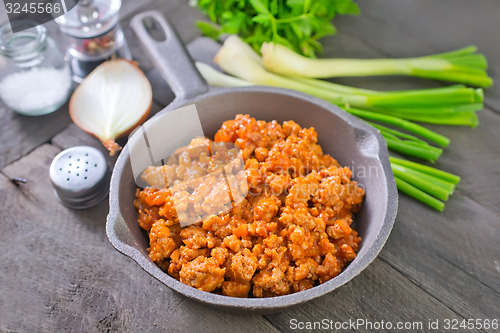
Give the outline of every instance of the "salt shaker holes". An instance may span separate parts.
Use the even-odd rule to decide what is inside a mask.
[[[66,150],[62,152],[54,159],[50,168],[50,176],[56,192],[57,197],[68,207],[80,209],[92,206],[99,202],[108,195],[110,173],[108,169],[108,165],[104,156],[100,151],[92,147],[82,146],[78,146]],[[90,165],[95,167],[89,168]]]

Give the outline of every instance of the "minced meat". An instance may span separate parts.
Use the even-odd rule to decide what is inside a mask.
[[[292,120],[283,123],[259,121],[246,115],[238,115],[235,119],[224,122],[213,141],[234,143],[239,149],[245,165],[244,172],[249,192],[243,200],[226,211],[211,215],[199,222],[185,227],[180,226],[178,216],[192,204],[194,211],[202,212],[205,207],[195,204],[201,199],[210,204],[229,188],[214,181],[210,185],[200,180],[210,169],[218,155],[234,157],[239,153],[233,150],[223,152],[206,138],[197,138],[176,153],[175,164],[147,168],[141,178],[151,186],[137,190],[135,203],[139,225],[148,232],[150,241],[149,257],[171,276],[197,289],[235,297],[272,297],[306,290],[335,277],[355,258],[361,239],[353,228],[353,214],[359,210],[365,192],[352,178],[352,170],[341,166],[332,156],[323,153],[317,142],[317,134],[313,128],[302,128]],[[169,186],[180,185],[190,187],[192,191],[177,192],[172,198]],[[185,204],[175,206],[180,201]]]

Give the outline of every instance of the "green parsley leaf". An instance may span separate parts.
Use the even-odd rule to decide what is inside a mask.
[[[319,39],[337,32],[331,21],[338,14],[359,14],[359,8],[353,0],[193,0],[193,5],[198,7],[201,11],[209,17],[211,21],[220,27],[197,21],[197,25],[203,34],[212,38],[216,39],[223,33],[238,34],[258,52],[263,42],[271,41],[282,44],[305,56],[314,57],[322,48]]]
[[[218,39],[221,33],[221,29],[209,23],[202,21],[197,21],[196,24],[197,26],[204,35],[208,37],[212,38],[216,40]]]
[[[269,7],[268,2],[267,0],[249,0],[250,3],[255,10],[256,11],[259,13],[270,13],[268,7]]]

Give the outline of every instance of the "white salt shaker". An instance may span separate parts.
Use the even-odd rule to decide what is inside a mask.
[[[21,114],[29,116],[35,116],[47,114],[56,110],[66,102],[71,92],[72,81],[69,65],[65,58],[64,54],[58,47],[52,39],[47,36],[46,29],[42,26],[30,21],[18,21],[11,24],[17,26],[14,33],[9,23],[0,28],[0,96],[7,106]]]

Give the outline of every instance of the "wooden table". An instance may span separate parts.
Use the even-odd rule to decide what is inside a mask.
[[[108,210],[107,201],[89,210],[77,211],[65,208],[55,198],[48,177],[48,168],[53,157],[63,149],[83,143],[100,147],[98,142],[71,124],[66,106],[51,115],[33,118],[19,116],[0,104],[0,199],[2,210],[0,217],[0,332],[108,331],[129,332],[205,332],[261,332],[292,331],[291,322],[331,320],[336,322],[363,319],[373,322],[422,322],[425,329],[429,320],[464,319],[500,319],[500,113],[500,84],[486,91],[486,108],[478,114],[481,122],[478,128],[433,127],[449,137],[452,143],[435,166],[463,176],[462,183],[441,214],[403,195],[400,199],[399,214],[389,240],[378,258],[357,278],[331,294],[286,312],[263,316],[233,315],[213,310],[177,294],[144,272],[136,263],[114,250],[105,235],[105,221]],[[500,83],[500,2],[496,0],[359,0],[362,16],[337,18],[338,35],[324,39],[325,55],[344,57],[399,57],[429,54],[474,44],[489,58],[491,75]],[[149,9],[158,9],[170,19],[186,43],[198,37],[199,33],[192,23],[203,16],[181,0],[126,0],[122,10],[123,25],[134,56],[146,71],[153,69],[127,24],[134,14]],[[408,78],[361,78],[338,81],[364,87],[382,89],[435,87],[440,83]],[[13,177],[27,178],[28,182],[17,187],[9,180]],[[53,23],[47,25],[50,33],[56,36],[57,30]],[[164,107],[155,102],[154,112]],[[163,96],[155,95],[155,101],[164,100]]]

